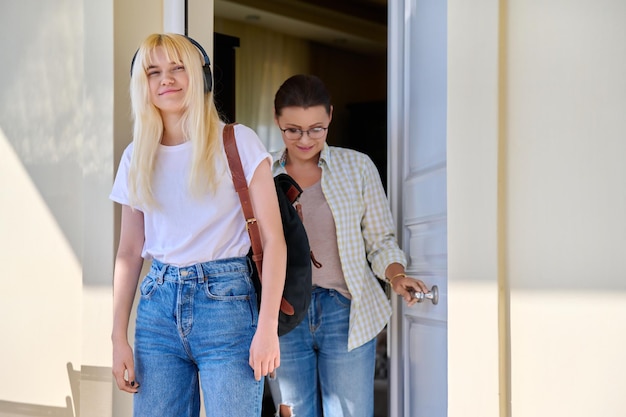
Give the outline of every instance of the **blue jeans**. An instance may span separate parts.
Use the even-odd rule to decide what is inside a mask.
[[[150,271],[141,283],[135,334],[135,362],[136,378],[141,387],[134,397],[134,417],[195,417],[199,415],[201,385],[207,416],[236,416],[241,417],[260,416],[264,381],[256,382],[252,368],[248,365],[250,344],[256,329],[258,314],[254,287],[250,278],[250,267],[246,257],[213,261],[181,268],[153,261]]]
[[[351,351],[347,351],[350,308],[351,301],[336,291],[317,287],[313,290],[311,302],[307,315],[300,325],[290,332],[280,338],[281,364],[276,371],[275,378],[270,378],[269,385],[278,411],[281,404],[288,406],[293,416],[302,417],[319,417],[323,416],[342,417],[373,417],[373,395],[376,349],[376,340],[374,339]]]

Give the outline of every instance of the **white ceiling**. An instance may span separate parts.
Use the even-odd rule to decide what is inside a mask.
[[[386,53],[387,33],[386,25],[352,15],[321,7],[315,4],[291,0],[214,0],[215,16],[268,28],[273,30],[325,44],[361,53],[374,54]],[[361,0],[365,2],[370,2],[386,4],[386,0]]]

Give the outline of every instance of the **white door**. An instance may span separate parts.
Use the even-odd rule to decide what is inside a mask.
[[[393,297],[394,313],[390,327],[390,417],[447,417],[447,213],[446,190],[446,134],[447,6],[444,0],[389,0],[389,151],[390,199],[398,227],[400,242],[409,259],[407,272],[422,279],[429,287],[436,286],[438,290],[438,300],[427,299],[409,309],[397,297]]]

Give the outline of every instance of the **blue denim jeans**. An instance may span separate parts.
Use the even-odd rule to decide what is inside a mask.
[[[290,332],[280,338],[281,364],[274,377],[268,381],[277,410],[280,411],[280,404],[288,406],[293,416],[302,417],[319,417],[323,416],[342,417],[373,417],[373,393],[376,350],[376,340],[374,339],[351,351],[347,351],[350,309],[351,301],[336,291],[317,287],[313,290],[311,302],[307,315],[300,325]]]
[[[136,379],[140,385],[139,391],[134,397],[134,417],[195,417],[199,415],[201,385],[207,416],[260,416],[264,381],[255,381],[253,369],[248,365],[250,344],[256,329],[258,314],[254,287],[250,278],[250,267],[246,257],[214,261],[181,268],[153,261],[150,271],[141,283],[135,334],[135,361]]]

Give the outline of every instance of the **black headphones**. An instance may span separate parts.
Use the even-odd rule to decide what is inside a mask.
[[[187,36],[184,37],[191,42],[201,53],[203,57],[204,61],[203,67],[204,81],[204,90],[205,94],[206,94],[212,91],[213,82],[212,75],[210,67],[210,60],[207,53],[204,49],[198,42],[191,38]],[[134,64],[136,57],[138,51],[136,51],[132,58],[130,74],[132,78],[132,73]]]

